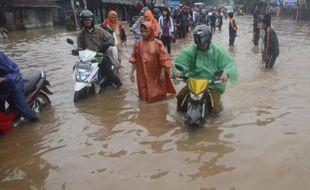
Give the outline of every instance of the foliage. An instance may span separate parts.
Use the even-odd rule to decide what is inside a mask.
[[[69,31],[70,30],[74,29],[75,27],[74,19],[69,16],[67,16],[65,17],[66,27]]]

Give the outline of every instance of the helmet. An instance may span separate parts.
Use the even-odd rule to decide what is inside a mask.
[[[147,7],[145,7],[141,9],[140,14],[143,15],[144,15],[144,13],[148,10],[150,9]]]
[[[159,8],[154,8],[153,10],[154,16],[157,20],[160,16],[161,12]]]
[[[154,8],[153,10],[154,14],[160,14],[160,9],[158,8]]]
[[[92,27],[94,27],[94,21],[95,17],[93,13],[91,11],[87,10],[83,10],[82,12],[81,10],[80,17],[80,22],[83,27],[84,25],[83,20],[89,19],[92,20]]]
[[[210,44],[212,39],[212,32],[210,28],[206,25],[198,25],[195,29],[193,35],[195,44],[200,45],[207,43]]]

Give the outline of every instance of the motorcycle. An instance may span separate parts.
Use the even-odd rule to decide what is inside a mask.
[[[185,108],[184,113],[185,111],[185,120],[184,122],[186,126],[191,127],[202,127],[206,122],[208,116],[213,112],[214,108],[214,103],[213,98],[209,90],[209,84],[218,84],[223,82],[220,79],[222,71],[216,73],[215,78],[211,80],[205,79],[201,79],[189,78],[185,76],[178,77],[172,76],[173,79],[186,83],[189,92],[187,93],[182,101],[181,107]],[[184,71],[183,67],[176,65],[176,69],[180,71],[180,72]]]
[[[27,102],[32,110],[37,113],[42,112],[45,108],[51,104],[51,102],[48,96],[53,94],[49,89],[50,84],[48,80],[46,78],[46,74],[45,72],[41,70],[42,71],[37,71],[29,75],[26,75],[23,77],[24,81],[24,91]],[[8,102],[7,102],[5,106],[5,110],[4,112],[0,112],[0,132],[4,132],[5,133],[11,131],[13,126],[15,126],[22,118],[17,113],[12,106],[10,106]]]
[[[96,95],[100,92],[101,88],[107,85],[107,81],[106,77],[104,77],[100,71],[99,66],[102,62],[103,54],[87,49],[78,51],[74,44],[73,40],[67,38],[67,42],[75,47],[75,50],[72,50],[72,55],[77,56],[79,60],[74,64],[73,80],[75,80],[74,95],[74,102],[77,102],[81,100],[86,98],[91,92],[95,92]],[[115,67],[111,69],[115,71]]]

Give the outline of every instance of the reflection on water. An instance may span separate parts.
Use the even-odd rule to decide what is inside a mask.
[[[189,175],[191,181],[195,180],[198,178],[204,178],[218,174],[224,172],[229,171],[235,168],[231,166],[227,166],[218,163],[218,160],[228,153],[229,153],[235,150],[230,146],[228,142],[223,141],[219,139],[220,135],[223,131],[217,128],[219,127],[213,127],[209,128],[198,129],[194,131],[190,129],[188,138],[182,140],[177,143],[179,151],[187,151],[191,152],[197,156],[184,160],[184,164],[198,163],[199,167],[199,171],[197,173]]]
[[[162,102],[151,104],[138,102],[136,84],[132,84],[129,79],[130,65],[127,60],[131,53],[132,43],[124,51],[124,72],[122,78],[124,85],[121,89],[108,88],[98,95],[94,95],[77,104],[73,103],[72,67],[77,58],[70,55],[72,47],[66,43],[66,38],[76,39],[76,32],[68,32],[60,28],[47,28],[36,30],[11,32],[8,40],[0,40],[0,50],[5,52],[19,64],[23,73],[29,73],[38,69],[45,69],[52,86],[52,108],[40,114],[41,122],[36,124],[26,122],[22,123],[11,133],[0,137],[0,189],[161,189],[304,189],[309,186],[309,167],[310,155],[307,150],[310,144],[308,136],[310,129],[305,125],[309,122],[310,78],[308,74],[310,57],[309,53],[310,41],[309,23],[278,19],[274,20],[273,24],[278,34],[280,45],[280,56],[275,69],[266,71],[260,61],[260,48],[253,46],[251,16],[236,17],[239,29],[234,47],[228,47],[228,26],[226,22],[223,31],[214,33],[213,41],[222,46],[234,56],[238,68],[240,83],[238,87],[229,87],[223,97],[225,111],[218,116],[210,118],[205,129],[193,130],[186,129],[183,125],[183,116],[175,111],[175,98],[171,97]],[[190,38],[173,45],[173,57],[177,54],[181,48],[190,43]]]

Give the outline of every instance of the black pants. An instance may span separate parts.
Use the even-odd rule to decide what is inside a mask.
[[[185,38],[186,36],[186,26],[185,25],[181,25],[180,28],[180,38]]]
[[[229,36],[229,45],[232,46],[234,45],[234,43],[236,35],[235,33],[231,33],[230,31]]]
[[[215,24],[211,24],[211,29],[212,33],[216,31],[216,25]]]
[[[168,53],[171,53],[171,37],[169,36],[163,36],[162,35],[161,40],[163,43],[163,44],[167,49]]]
[[[107,78],[108,82],[110,82],[117,86],[118,87],[122,86],[122,82],[121,81],[118,77],[119,76],[116,76],[112,68],[113,65],[111,61],[108,57],[105,57],[102,62],[99,66],[100,71],[103,75],[104,76]]]
[[[253,42],[255,46],[258,46],[259,36],[260,38],[259,34],[260,36],[260,32],[259,31],[255,31],[253,35],[254,35],[253,38]]]
[[[219,31],[221,31],[222,25],[223,24],[219,24],[218,27]]]
[[[33,112],[28,104],[24,93],[23,84],[20,83],[22,82],[15,82],[20,84],[14,84],[14,86],[7,87],[6,91],[9,93],[4,93],[8,95],[7,100],[7,102],[9,102],[10,107],[17,111],[18,116],[21,116],[32,121],[34,121],[38,120],[38,119],[35,112]],[[3,112],[5,111],[5,99],[0,98],[0,111]]]
[[[266,63],[265,68],[270,69],[273,67],[277,58],[277,56],[275,56],[271,55]]]

